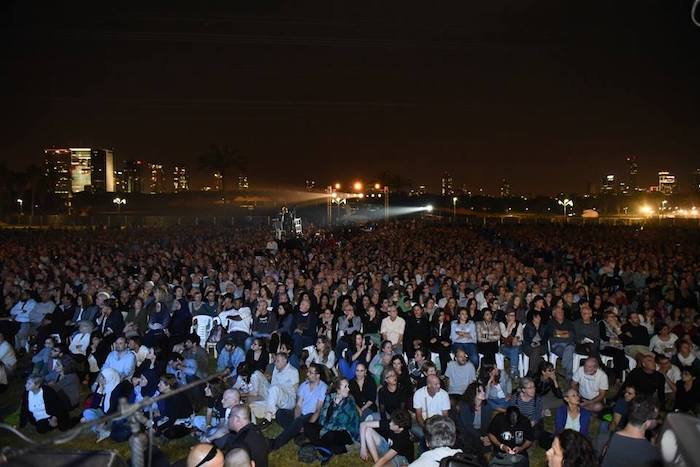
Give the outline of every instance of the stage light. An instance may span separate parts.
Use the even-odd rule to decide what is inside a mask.
[[[433,207],[432,205],[427,205],[425,209],[429,212],[432,212],[434,208]]]
[[[353,189],[356,191],[361,191],[363,187],[363,185],[360,181],[356,181],[353,185]]]

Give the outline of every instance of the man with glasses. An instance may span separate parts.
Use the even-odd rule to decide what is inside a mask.
[[[320,364],[312,363],[307,372],[307,380],[299,386],[297,393],[297,400],[294,409],[279,409],[276,414],[276,418],[278,422],[284,429],[274,440],[270,440],[270,449],[275,450],[281,448],[291,439],[300,433],[306,423],[316,423],[319,417],[324,401],[327,390],[327,385],[320,379],[322,369]]]

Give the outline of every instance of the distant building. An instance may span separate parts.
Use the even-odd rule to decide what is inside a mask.
[[[448,172],[444,172],[441,181],[441,192],[442,196],[452,196],[455,194],[454,187],[454,181],[452,177]]]
[[[601,184],[601,191],[600,189],[601,194],[615,194],[617,189],[616,178],[614,174],[608,174],[603,177]]]
[[[700,169],[695,169],[693,173],[693,191],[699,194],[700,190]]]
[[[86,188],[91,186],[91,173],[92,171],[90,162],[91,158],[91,148],[70,148],[71,154],[71,192],[76,193],[84,191]]]
[[[676,181],[676,177],[667,171],[659,171],[658,174],[658,191],[665,195],[670,195],[674,193],[677,188]]]
[[[124,188],[124,192],[131,193],[149,193],[149,178],[150,180],[149,164],[142,160],[128,160],[124,162],[122,170],[122,184]]]
[[[249,189],[249,185],[248,178],[246,175],[242,174],[238,176],[238,190],[241,191],[245,191]]]
[[[187,168],[183,166],[175,166],[173,173],[173,184],[174,192],[177,193],[185,192],[190,190],[189,175]]]
[[[159,194],[166,193],[167,189],[167,186],[164,173],[162,164],[149,163],[148,166],[150,174],[149,181],[149,193],[154,194]]]
[[[503,198],[512,196],[511,195],[511,188],[506,178],[503,178],[501,182],[500,191],[500,196]]]
[[[102,193],[115,191],[114,180],[114,159],[113,152],[108,149],[91,149],[91,187],[93,191]]]
[[[71,150],[66,148],[60,149],[52,149],[44,149],[44,160],[45,174],[49,182],[52,193],[64,199],[69,198],[72,192],[72,180],[71,171],[72,165]]]

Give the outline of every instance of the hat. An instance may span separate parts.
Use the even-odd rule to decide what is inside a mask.
[[[104,297],[102,298],[108,299],[110,298],[110,294],[109,293],[104,291],[100,291],[99,293],[98,291],[97,297]]]

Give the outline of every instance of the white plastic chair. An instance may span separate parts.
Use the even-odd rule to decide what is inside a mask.
[[[503,371],[504,369],[505,356],[498,352],[495,355],[495,357],[496,365],[498,369]],[[480,362],[483,360],[484,356],[483,354],[479,353],[480,361]]]
[[[527,374],[529,367],[529,357],[525,354],[521,352],[519,355],[519,372],[520,378],[524,378]]]
[[[215,358],[218,358],[216,347],[216,343],[212,343],[208,342],[209,337],[215,325],[220,324],[220,321],[218,317],[212,317],[204,315],[198,315],[193,318],[193,323],[190,330],[190,333],[195,333],[200,339],[200,343],[208,353],[210,349],[213,349]]]
[[[581,361],[582,361],[588,358],[588,356],[575,353],[573,359],[573,372],[575,372],[581,365]]]

